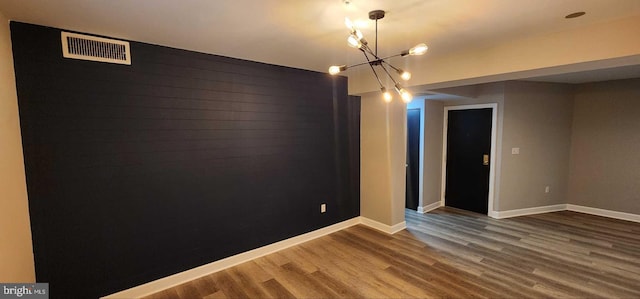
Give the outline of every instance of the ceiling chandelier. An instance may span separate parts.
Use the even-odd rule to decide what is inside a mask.
[[[409,80],[412,74],[390,64],[387,59],[399,56],[416,55],[420,55],[425,54],[428,48],[426,44],[421,43],[413,47],[398,54],[381,58],[378,55],[378,49],[377,40],[378,30],[377,26],[378,20],[384,18],[386,12],[382,10],[374,10],[369,13],[369,19],[375,20],[375,46],[374,51],[370,48],[361,31],[354,27],[353,23],[347,18],[345,18],[345,24],[350,31],[350,34],[347,40],[349,46],[356,48],[362,52],[367,61],[349,66],[343,65],[334,65],[329,68],[329,74],[334,75],[353,67],[363,65],[369,65],[375,76],[379,84],[384,99],[387,103],[391,102],[393,98],[391,94],[386,88],[382,82],[375,67],[380,67],[392,81],[395,89],[405,103],[409,103],[412,99],[412,95],[402,87],[398,81],[390,74],[388,67],[396,72],[402,80]]]

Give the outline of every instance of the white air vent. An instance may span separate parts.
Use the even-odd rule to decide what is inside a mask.
[[[111,63],[131,65],[131,59],[129,42],[73,33],[65,32],[61,32],[62,47],[63,53],[63,57],[68,58]]]

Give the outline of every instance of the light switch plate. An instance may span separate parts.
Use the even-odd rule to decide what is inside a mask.
[[[514,155],[518,155],[520,152],[520,148],[516,147],[514,148],[512,148],[512,154]]]

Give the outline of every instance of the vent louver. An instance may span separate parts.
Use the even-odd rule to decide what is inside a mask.
[[[121,64],[131,65],[131,59],[129,42],[73,33],[67,32],[62,32],[61,34],[63,57],[67,58],[94,61]]]

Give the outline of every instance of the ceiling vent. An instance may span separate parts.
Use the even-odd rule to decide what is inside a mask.
[[[85,60],[110,63],[131,65],[130,47],[129,42],[73,33],[67,32],[61,32],[62,47],[63,53],[63,57],[67,58]]]

